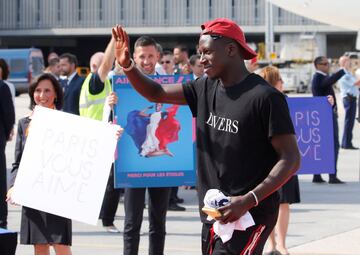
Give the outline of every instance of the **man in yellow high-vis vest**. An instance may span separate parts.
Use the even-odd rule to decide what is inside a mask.
[[[103,116],[103,111],[106,97],[110,95],[111,91],[111,84],[107,76],[111,70],[114,62],[113,44],[115,40],[111,39],[105,51],[105,53],[101,52],[97,52],[91,57],[90,62],[90,68],[91,72],[86,78],[82,86],[80,95],[79,106],[80,116],[88,117],[94,119],[98,120],[102,120]]]
[[[79,103],[80,116],[88,117],[99,121],[103,120],[108,121],[108,116],[103,116],[104,107],[107,96],[109,96],[112,90],[110,81],[107,77],[112,68],[114,61],[114,39],[112,37],[104,53],[102,52],[98,52],[93,55],[90,60],[90,67],[91,73],[86,78],[82,86]],[[114,221],[116,212],[120,197],[120,189],[114,189],[114,167],[112,165],[106,189],[100,214],[104,228],[109,232],[117,233],[120,231],[114,226]]]

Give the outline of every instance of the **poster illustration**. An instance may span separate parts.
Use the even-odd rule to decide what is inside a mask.
[[[192,117],[188,106],[183,106],[150,102],[137,93],[129,83],[126,76],[114,76],[113,81],[113,89],[117,94],[118,98],[118,102],[114,110],[115,117],[115,121],[123,127],[125,131],[118,143],[115,167],[115,187],[160,187],[188,185],[194,185],[195,180],[194,159],[194,144],[192,136]],[[149,76],[153,79],[162,84],[170,84],[182,83],[192,78],[192,75],[167,75],[163,76]]]

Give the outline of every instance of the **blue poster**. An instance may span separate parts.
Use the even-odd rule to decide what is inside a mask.
[[[118,143],[117,150],[117,157],[115,163],[115,187],[168,187],[185,185],[194,187],[195,181],[194,152],[194,143],[192,137],[192,116],[188,106],[183,106],[150,102],[133,89],[126,76],[114,76],[113,81],[113,89],[116,93],[118,97],[118,102],[114,110],[115,117],[115,121],[125,129],[124,133]],[[162,76],[149,76],[153,79],[162,84],[171,84],[182,83],[192,79],[192,75],[166,75]]]
[[[335,156],[334,147],[333,124],[332,108],[326,97],[302,97],[300,98],[288,98],[288,103],[291,116],[294,126],[296,132],[296,136],[301,156],[301,166],[297,174],[310,174],[331,173],[335,173]]]

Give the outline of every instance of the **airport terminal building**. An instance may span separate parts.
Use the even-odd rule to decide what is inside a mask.
[[[265,40],[265,0],[0,0],[0,48],[12,48],[35,47],[43,49],[45,58],[50,51],[54,51],[58,53],[71,52],[77,55],[81,65],[88,65],[89,58],[93,52],[105,49],[111,33],[111,27],[117,24],[124,25],[133,43],[139,35],[151,35],[166,49],[171,49],[178,43],[185,43],[194,52],[200,30],[200,25],[205,21],[219,17],[226,17],[234,20],[242,27],[246,34],[248,42],[255,48]],[[310,59],[319,54],[326,55],[330,57],[337,57],[347,51],[354,51],[356,40],[356,32],[324,24],[296,15],[274,6],[272,8],[276,50],[279,55],[286,58],[299,58],[299,51],[301,56]]]

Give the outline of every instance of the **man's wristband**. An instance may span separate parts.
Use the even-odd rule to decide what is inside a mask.
[[[134,59],[130,59],[130,66],[126,68],[121,66],[118,62],[117,60],[116,63],[116,68],[121,68],[124,72],[128,72],[132,70],[134,68],[135,64],[136,63],[132,60]]]
[[[254,191],[250,190],[252,191],[249,191],[250,195],[251,193],[254,198],[255,202],[255,203],[254,207],[258,206],[259,202],[257,197]]]

